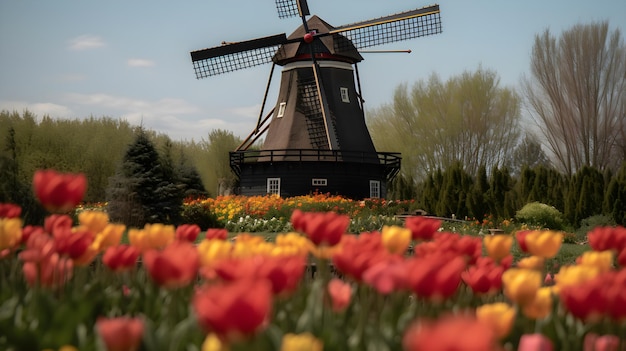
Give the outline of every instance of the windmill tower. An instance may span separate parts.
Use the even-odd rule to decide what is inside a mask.
[[[337,194],[356,199],[386,196],[386,186],[400,170],[401,158],[398,153],[376,151],[365,122],[359,74],[357,64],[364,59],[358,51],[363,48],[440,33],[441,27],[439,6],[435,5],[335,28],[317,16],[310,16],[307,0],[275,0],[280,19],[299,15],[303,24],[290,35],[282,34],[234,43],[225,43],[221,46],[190,52],[197,79],[268,63],[273,63],[256,127],[238,148],[229,154],[231,169],[239,178],[241,195],[255,195],[274,193],[283,196],[294,196],[317,192]],[[283,66],[277,102],[267,115],[263,116],[272,77],[276,65]],[[249,149],[261,136],[265,136],[263,146],[258,150]]]

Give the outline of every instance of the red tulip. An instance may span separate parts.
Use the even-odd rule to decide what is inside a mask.
[[[587,236],[590,246],[596,251],[614,250],[619,252],[626,248],[626,228],[621,226],[615,227],[597,227],[588,233]]]
[[[303,212],[297,209],[292,213],[291,220],[292,226],[296,231],[304,232],[313,243],[318,246],[322,245],[333,246],[339,243],[343,235],[346,231],[350,223],[350,217],[332,212],[319,213],[315,212]]]
[[[100,337],[104,343],[107,351],[134,351],[139,349],[144,331],[144,324],[142,320],[138,318],[122,317],[115,318],[99,318],[96,323],[96,328]]]
[[[267,280],[257,279],[242,279],[235,281],[218,285],[207,286],[197,289],[193,297],[192,304],[200,325],[208,332],[213,332],[219,335],[222,339],[233,340],[252,335],[264,327],[270,316],[272,301],[272,286]]]
[[[594,320],[601,317],[604,313],[606,309],[606,301],[604,295],[605,286],[602,277],[598,277],[591,280],[582,285],[564,286],[559,293],[561,301],[566,308],[572,315],[584,321],[592,319]]]
[[[334,312],[340,312],[346,309],[349,304],[351,300],[352,289],[349,284],[337,278],[334,278],[329,281],[327,288],[328,294],[330,298],[331,307]]]
[[[104,264],[112,270],[118,272],[133,268],[136,264],[138,258],[140,254],[139,250],[133,246],[125,245],[119,245],[107,248],[103,255],[102,259]]]
[[[44,221],[44,229],[48,234],[56,237],[57,233],[65,232],[67,230],[71,230],[73,223],[72,219],[70,216],[63,214],[53,214],[46,217]]]
[[[94,240],[94,234],[87,230],[81,230],[73,231],[69,229],[55,231],[55,239],[57,251],[59,254],[68,256],[73,260],[78,260],[86,254]]]
[[[184,224],[176,227],[175,237],[177,240],[182,241],[194,242],[200,233],[201,229],[198,225],[192,224]]]
[[[407,289],[408,287],[407,279],[408,273],[404,259],[402,257],[395,255],[390,255],[385,259],[375,264],[367,269],[362,276],[365,283],[371,286],[382,295],[386,295],[399,290]]]
[[[21,213],[22,210],[20,206],[14,204],[6,203],[0,203],[0,219],[3,218],[16,218],[20,217]]]
[[[413,258],[407,262],[408,282],[410,289],[420,297],[438,300],[450,298],[456,292],[461,280],[461,275],[466,266],[464,259],[459,256],[453,257],[446,255],[430,256],[426,258]]]
[[[482,241],[479,237],[463,236],[457,233],[443,232],[437,232],[434,236],[432,241],[425,242],[421,243],[415,247],[415,256],[420,257],[428,257],[432,255],[437,256],[443,255],[452,256],[460,256],[465,258],[469,264],[474,264],[478,258],[482,256]]]
[[[551,340],[545,336],[541,334],[525,334],[521,336],[518,347],[518,351],[553,351],[553,345]]]
[[[583,351],[619,351],[619,347],[620,341],[619,337],[612,335],[607,335],[599,336],[593,333],[588,333],[590,334],[586,334],[583,343]]]
[[[530,230],[520,230],[515,233],[516,239],[520,248],[523,252],[528,253],[528,248],[526,244],[526,240],[525,240],[527,235],[533,231]]]
[[[19,254],[19,258],[24,262],[22,268],[25,279],[30,286],[58,287],[62,285],[71,278],[73,271],[73,260],[62,257],[57,253],[54,239],[45,233],[31,235],[26,245],[26,249]]]
[[[335,267],[340,272],[349,276],[359,282],[363,280],[363,273],[369,268],[379,262],[383,261],[391,254],[387,251],[382,242],[380,233],[362,233],[358,236],[352,235],[346,235],[342,241],[340,250],[332,256],[332,260]]]
[[[446,351],[450,350],[463,351],[492,351],[499,350],[497,337],[492,327],[485,323],[479,321],[474,317],[463,315],[455,316],[444,316],[433,322],[427,321],[421,321],[408,328],[403,337],[403,345],[405,351],[420,351],[424,350],[433,351]]]
[[[490,257],[482,257],[477,260],[476,264],[467,268],[467,270],[462,273],[462,278],[466,285],[470,287],[475,294],[490,294],[499,291],[502,287],[502,274],[506,268],[500,265],[497,265]]]
[[[431,240],[436,232],[438,231],[441,226],[442,222],[441,220],[419,216],[415,216],[406,218],[405,223],[405,227],[411,230],[412,234],[412,239],[417,240]]]
[[[228,231],[225,229],[223,229],[211,228],[206,231],[205,239],[209,240],[211,239],[215,239],[226,240],[228,235]]]
[[[84,174],[59,173],[54,170],[39,170],[34,173],[33,183],[36,195],[41,203],[48,211],[58,213],[64,213],[71,210],[82,201],[87,185],[87,180]]]
[[[196,276],[198,271],[200,262],[199,255],[195,247],[191,243],[185,242],[174,242],[164,248],[162,252],[152,249],[143,254],[143,258],[145,266],[153,281],[160,286],[171,288],[176,288],[189,285]]]
[[[44,228],[40,226],[27,225],[22,228],[22,235],[21,242],[22,244],[26,244],[29,238],[34,235],[41,234],[45,234]]]

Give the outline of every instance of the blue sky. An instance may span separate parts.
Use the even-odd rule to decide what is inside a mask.
[[[285,32],[289,34],[301,24],[299,18],[281,19],[277,18],[274,0],[215,1],[211,0],[154,1],[2,0],[0,4],[0,109],[22,111],[26,108],[40,116],[47,114],[56,118],[79,118],[107,116],[126,120],[166,134],[174,140],[205,140],[212,129],[226,129],[244,138],[252,129],[257,119],[271,66],[267,65],[199,80],[195,78],[189,52],[218,45],[223,41],[241,41]],[[608,20],[612,30],[618,27],[626,36],[626,0],[524,0],[440,0],[443,34],[388,45],[374,49],[411,49],[412,54],[364,54],[365,59],[359,66],[364,98],[369,109],[391,101],[394,89],[401,83],[412,84],[435,73],[444,79],[480,67],[496,71],[500,75],[502,85],[517,88],[520,77],[529,71],[529,58],[535,34],[548,29],[556,35],[576,24]],[[309,10],[331,24],[337,26],[434,4],[417,0],[309,0]],[[274,78],[268,103],[274,105],[279,82]]]

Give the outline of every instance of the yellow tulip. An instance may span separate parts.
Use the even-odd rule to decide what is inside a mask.
[[[493,303],[491,304],[486,304],[481,306],[476,309],[476,316],[478,320],[485,323],[490,326],[497,336],[502,339],[510,334],[516,315],[516,311],[514,307],[506,303]]]
[[[224,259],[231,257],[232,253],[233,244],[230,242],[218,239],[211,239],[209,240],[204,240],[197,246],[197,250],[200,256],[201,264],[203,266],[212,266],[217,262]]]
[[[513,242],[513,237],[509,235],[488,235],[483,238],[483,243],[489,257],[490,257],[496,261],[499,261],[510,254],[510,250]]]
[[[512,301],[520,305],[524,305],[533,301],[537,292],[541,286],[542,282],[542,277],[540,272],[534,270],[514,268],[511,268],[504,272],[502,276],[503,287],[505,295]]]
[[[382,230],[381,237],[383,244],[390,253],[397,254],[403,254],[406,250],[411,242],[412,233],[410,229],[397,226],[384,226]]]
[[[98,250],[102,251],[109,247],[118,245],[120,243],[123,233],[126,229],[126,226],[122,224],[116,224],[108,223],[103,230],[97,233],[94,242],[95,246]]]
[[[134,229],[130,229],[128,233],[130,244],[143,252],[152,249],[161,249],[174,241],[175,235],[175,230],[174,226],[161,224],[157,223],[158,224],[146,224],[142,230]]]
[[[318,339],[309,333],[297,334],[288,333],[283,336],[282,342],[281,351],[323,351],[323,343]]]
[[[530,256],[521,259],[518,261],[517,266],[519,268],[530,269],[532,270],[543,271],[543,270],[545,266],[545,258],[537,256]]]
[[[106,227],[109,222],[109,217],[107,213],[100,211],[92,211],[88,210],[81,212],[78,216],[79,224],[86,227],[90,231],[95,234],[99,233]]]
[[[547,230],[543,231],[538,230],[530,233],[526,236],[525,240],[528,251],[533,255],[548,258],[552,258],[556,256],[562,244],[563,234],[559,232]]]
[[[554,288],[555,292],[559,292],[562,287],[569,286],[573,286],[582,284],[598,276],[600,272],[598,268],[594,266],[580,265],[574,266],[562,266],[557,274],[556,274],[554,279],[556,283]]]
[[[613,265],[614,257],[614,253],[610,249],[605,251],[589,251],[585,252],[580,256],[578,264],[581,265],[595,267],[601,272],[606,272],[611,270]]]
[[[522,307],[522,311],[525,316],[529,318],[535,319],[539,319],[547,317],[550,313],[552,309],[552,302],[553,298],[552,293],[552,288],[548,287],[541,287],[537,292],[534,299],[531,303],[527,304]]]
[[[217,336],[217,335],[213,333],[209,333],[206,337],[202,345],[201,351],[229,351],[229,348],[227,344],[222,342]]]
[[[5,249],[9,249],[15,246],[21,241],[22,235],[22,220],[19,218],[0,218],[0,251]]]

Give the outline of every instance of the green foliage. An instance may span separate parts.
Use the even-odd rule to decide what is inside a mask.
[[[210,228],[219,228],[224,227],[218,220],[216,215],[210,211],[208,207],[200,203],[195,203],[193,204],[187,204],[182,207],[181,219],[181,223],[186,224],[196,224],[204,231]]]
[[[575,235],[578,242],[581,242],[586,240],[587,233],[597,226],[615,226],[616,224],[615,220],[612,217],[604,215],[595,215],[581,220],[580,227],[576,230]]]
[[[526,205],[516,213],[516,218],[519,222],[529,224],[527,225],[539,226],[554,230],[562,230],[564,227],[564,221],[562,213],[555,208],[551,206],[537,202],[533,202]]]
[[[469,174],[475,174],[480,165],[502,166],[509,150],[516,146],[519,132],[520,99],[515,91],[499,85],[499,78],[495,72],[480,67],[474,71],[466,71],[443,82],[435,73],[426,81],[418,81],[409,89],[406,84],[397,87],[394,93],[393,102],[368,113],[371,136],[378,150],[401,152],[403,157],[401,174],[406,177],[411,175],[416,181],[424,180],[428,173],[438,168],[445,170],[458,162],[462,163]]]
[[[626,162],[623,162],[619,171],[608,183],[603,203],[604,213],[610,215],[615,220],[616,224],[624,226],[626,225]]]
[[[566,204],[564,213],[569,222],[577,226],[583,218],[602,213],[602,208],[604,197],[604,175],[596,169],[585,166],[571,177],[566,197]]]
[[[146,134],[141,129],[136,137],[135,142],[128,148],[118,173],[115,176],[109,194],[107,210],[111,219],[121,221],[122,217],[128,216],[124,211],[129,211],[134,214],[130,222],[122,222],[128,225],[141,226],[146,223],[155,223],[176,224],[180,223],[180,214],[182,210],[183,191],[178,182],[171,162],[171,157],[167,151],[161,157]]]

